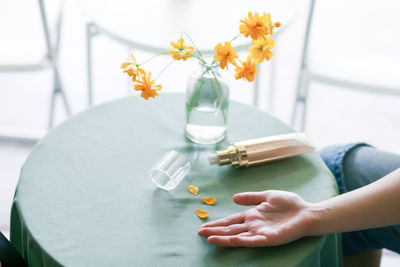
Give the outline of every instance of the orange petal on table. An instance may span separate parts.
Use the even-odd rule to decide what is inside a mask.
[[[208,213],[205,211],[200,209],[196,209],[196,213],[198,217],[202,219],[206,219],[208,217]]]
[[[216,197],[212,197],[213,196],[209,197],[204,197],[200,199],[206,204],[209,205],[214,205],[216,202]]]
[[[187,188],[189,192],[193,194],[194,195],[198,195],[199,190],[197,186],[195,185],[189,185]]]

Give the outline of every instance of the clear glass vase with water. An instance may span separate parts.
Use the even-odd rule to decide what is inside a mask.
[[[219,65],[217,63],[207,64],[203,62],[200,62],[200,69],[191,75],[188,79],[186,97],[186,126],[185,131],[187,138],[196,143],[203,144],[213,144],[223,140],[226,134],[226,128],[228,115],[229,95],[229,88],[222,80],[218,70]]]

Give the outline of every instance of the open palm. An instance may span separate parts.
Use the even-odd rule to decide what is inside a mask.
[[[237,204],[244,205],[258,205],[243,212],[202,225],[198,231],[199,235],[206,236],[209,243],[224,246],[246,246],[250,247],[263,246],[271,246],[283,244],[293,241],[305,235],[307,229],[311,227],[312,215],[309,208],[311,204],[305,201],[296,194],[290,192],[271,190],[270,191],[242,193],[234,195],[233,199]]]

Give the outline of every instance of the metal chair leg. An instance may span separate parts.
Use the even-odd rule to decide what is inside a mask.
[[[300,129],[303,133],[305,130],[306,123],[307,107],[307,103],[309,86],[309,82],[308,80],[304,82],[303,88],[300,101],[301,101],[303,108],[302,107],[301,120]]]
[[[254,87],[253,104],[256,107],[258,107],[259,103],[259,90],[260,78],[261,74],[262,64],[259,64],[258,71],[258,75],[255,76]]]
[[[54,77],[53,84],[54,82],[53,90],[50,103],[50,108],[49,121],[48,128],[50,129],[53,127],[54,123],[55,104],[56,96],[59,94],[63,102],[65,110],[68,116],[71,115],[71,112],[69,104],[62,86],[60,75],[58,71],[58,67],[54,65],[53,69],[54,73]]]
[[[62,84],[60,74],[56,65],[54,68],[55,87],[58,94],[60,94],[60,96],[63,102],[65,110],[67,114],[67,115],[71,115],[71,110],[67,99],[66,96],[63,85]]]
[[[269,78],[268,85],[269,83],[268,94],[268,103],[267,110],[271,113],[273,113],[274,109],[274,105],[275,89],[275,80],[276,64],[276,60],[272,59],[269,66]],[[275,52],[276,54],[276,49]]]
[[[307,99],[308,93],[308,89],[309,81],[305,79],[305,78],[301,73],[299,76],[296,93],[295,101],[293,107],[291,122],[292,127],[295,128],[297,123],[297,119],[299,116],[298,107],[302,108],[302,110],[300,114],[300,120],[301,118],[300,124],[300,128],[303,132],[305,128],[306,106]]]
[[[295,103],[293,108],[293,112],[291,122],[292,127],[295,127],[296,120],[297,114],[297,105],[303,105],[303,109],[301,115],[301,121],[300,128],[303,132],[305,128],[306,104],[308,92],[309,78],[306,79],[304,76],[304,73],[307,69],[308,64],[307,63],[307,57],[309,41],[310,34],[314,8],[315,8],[315,4],[316,0],[310,0],[310,4],[305,35],[301,62],[300,69],[296,93],[296,98]]]
[[[294,129],[296,122],[297,114],[297,110],[299,103],[300,105],[299,100],[300,92],[303,81],[303,78],[301,74],[299,76],[296,90],[296,94],[293,106],[292,114],[291,119],[291,125]]]
[[[52,44],[48,25],[46,11],[45,6],[43,0],[39,0],[39,4],[40,12],[42,20],[43,31],[44,31],[47,49],[47,57],[53,64],[54,80],[53,81],[53,90],[51,98],[50,107],[49,121],[48,128],[51,129],[53,125],[54,121],[54,117],[55,99],[57,94],[60,94],[62,96],[65,108],[68,115],[70,115],[70,109],[64,92],[62,86],[57,64],[58,64],[57,59],[59,45],[61,33],[62,12],[60,15],[59,20],[57,27],[57,36],[55,45]]]
[[[92,69],[92,38],[96,35],[98,34],[98,27],[93,23],[87,23],[86,27],[87,55],[87,76],[88,96],[87,94],[88,100],[88,106],[92,106],[93,104],[93,85],[92,74],[93,76]]]
[[[65,94],[63,90],[61,90],[60,93],[61,98],[64,104],[65,109],[68,116],[72,115],[71,114],[71,110],[67,99]]]
[[[49,130],[53,127],[54,123],[54,117],[55,109],[54,111],[55,105],[55,100],[57,92],[55,88],[54,87],[52,94],[50,102],[49,120],[48,127]]]

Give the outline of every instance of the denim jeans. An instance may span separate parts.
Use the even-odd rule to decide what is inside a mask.
[[[321,150],[320,154],[325,163],[334,175],[338,184],[340,194],[362,187],[379,179],[400,167],[400,155],[386,152],[378,150],[365,143],[352,143],[354,144],[338,145],[328,147]],[[342,234],[343,250],[343,255],[348,256],[365,250],[374,249],[380,249],[385,248],[400,253],[400,225],[396,225],[385,227],[344,233]]]

